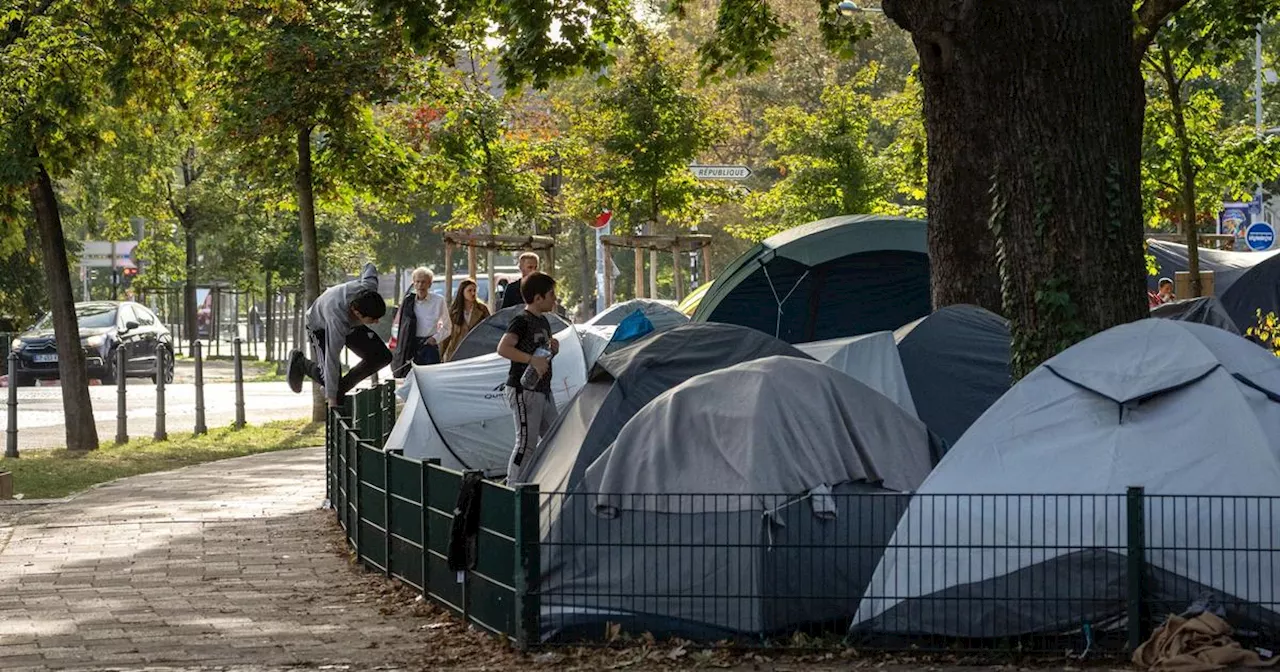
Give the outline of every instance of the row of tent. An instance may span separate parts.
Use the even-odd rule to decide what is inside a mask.
[[[1248,504],[1216,495],[1275,497],[1280,491],[1280,360],[1228,330],[1190,322],[1152,318],[1106,331],[1047,361],[996,401],[950,449],[900,404],[777,339],[723,325],[690,324],[602,358],[522,480],[540,483],[543,493],[543,637],[572,637],[617,622],[632,630],[699,638],[786,633],[800,627],[844,619],[853,634],[986,638],[1078,632],[1083,623],[1103,630],[1121,623],[1127,606],[1125,488],[1142,485],[1148,495],[1191,497],[1146,508],[1148,595],[1179,609],[1210,591],[1224,597],[1233,623],[1277,632],[1279,570],[1268,542],[1279,530],[1272,499]],[[713,342],[730,360],[720,369],[689,344]]]
[[[532,462],[512,480],[540,484],[542,499],[544,637],[567,637],[607,622],[625,622],[632,628],[696,637],[779,632],[806,623],[852,618],[869,586],[907,579],[914,567],[881,564],[903,533],[895,529],[915,500],[900,493],[922,492],[948,460],[948,445],[965,446],[973,424],[1009,396],[1009,334],[1004,320],[977,307],[951,306],[892,331],[792,346],[751,328],[715,323],[688,323],[661,304],[641,302],[620,307],[594,324],[563,329],[554,388],[561,415]],[[481,468],[496,476],[507,458],[514,435],[501,391],[507,364],[492,354],[448,364],[416,368],[401,392],[407,403],[387,445],[413,457],[437,457],[453,468]],[[960,626],[916,623],[903,614],[944,614],[946,610],[895,605],[858,612],[871,626],[953,633]],[[585,345],[627,326],[628,320],[649,325],[632,339]],[[1198,319],[1221,312],[1203,299],[1174,317]],[[1144,332],[1144,352],[1164,353],[1165,334]],[[1028,623],[1020,616],[980,626],[998,634],[1014,634],[1008,623]],[[1115,347],[1115,356],[1145,368],[1145,360]],[[1217,330],[1256,353],[1266,352],[1225,330]],[[1021,492],[1016,476],[1009,484],[988,492]],[[926,592],[914,597],[951,603]],[[1057,483],[1049,492],[1076,491]],[[1092,483],[1080,492],[1105,492]],[[1079,400],[1062,401],[1073,410]]]

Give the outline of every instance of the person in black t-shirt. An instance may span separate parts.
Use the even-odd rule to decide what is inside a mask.
[[[505,393],[507,401],[512,408],[516,434],[515,444],[507,469],[507,484],[519,483],[522,468],[531,462],[530,455],[557,416],[557,410],[551,390],[552,368],[550,358],[533,355],[540,347],[556,355],[560,345],[552,335],[550,324],[544,314],[554,310],[556,303],[555,280],[547,275],[535,271],[523,279],[519,286],[527,308],[512,319],[497,349],[498,355],[511,361]],[[541,375],[533,390],[523,388],[521,380],[530,365]]]

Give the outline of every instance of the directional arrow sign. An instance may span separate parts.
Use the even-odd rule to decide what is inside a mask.
[[[698,179],[717,180],[740,180],[745,179],[752,174],[751,169],[745,166],[727,165],[691,165],[690,167],[694,175]]]

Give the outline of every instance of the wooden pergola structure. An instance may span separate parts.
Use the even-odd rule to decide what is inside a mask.
[[[509,235],[457,232],[450,231],[444,233],[445,251],[445,271],[444,294],[447,303],[452,303],[453,253],[455,247],[466,248],[468,256],[468,271],[470,277],[476,277],[478,268],[477,259],[477,250],[485,250],[487,254],[486,262],[489,284],[490,310],[496,307],[496,288],[493,264],[493,252],[498,251],[514,252],[529,251],[537,252],[542,259],[541,267],[549,274],[554,274],[554,251],[555,243],[553,237],[536,235]]]
[[[658,253],[665,252],[673,255],[674,283],[677,301],[683,300],[685,293],[684,279],[681,270],[680,255],[705,249],[712,243],[712,236],[704,234],[675,234],[670,235],[652,234],[648,235],[609,235],[600,237],[605,253],[604,292],[606,305],[611,305],[614,301],[611,248],[628,248],[635,252],[635,283],[637,299],[645,295],[644,250],[650,251],[650,294],[655,292],[658,266]],[[709,255],[704,253],[702,257],[704,281],[710,278],[710,264]]]

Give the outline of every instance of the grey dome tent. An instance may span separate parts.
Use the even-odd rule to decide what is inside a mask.
[[[779,355],[811,359],[794,347],[753,329],[731,325],[708,323],[691,323],[652,336],[600,358],[588,374],[587,383],[569,405],[561,409],[558,418],[540,444],[534,457],[511,482],[537,483],[543,492],[567,492],[579,482],[586,469],[615,439],[624,424],[646,404],[664,392],[695,376],[766,356]]]
[[[895,331],[899,356],[918,416],[934,432],[953,446],[974,421],[1012,386],[1010,333],[1007,320],[980,307],[968,305],[954,305],[945,307]]]
[[[1276,252],[1252,252],[1198,248],[1199,263],[1201,271],[1214,271],[1214,287],[1216,295],[1223,296],[1232,285],[1240,279],[1252,268],[1268,259],[1275,258]],[[1164,241],[1147,239],[1148,253],[1155,258],[1158,274],[1147,276],[1148,290],[1157,292],[1159,279],[1165,277],[1173,279],[1177,271],[1189,271],[1188,251],[1186,245]]]
[[[457,361],[494,353],[513,317],[525,309],[524,304],[501,309],[473,328],[459,344],[450,361]],[[569,323],[554,313],[545,314],[551,326],[552,333],[557,333],[568,327]]]
[[[917,488],[932,468],[929,430],[890,400],[836,370],[810,360],[775,355],[694,377],[658,396],[630,419],[559,509],[543,541],[544,559],[539,587],[546,637],[616,622],[633,632],[645,631],[700,639],[787,632],[806,624],[845,621],[851,617],[907,498],[891,495]]]
[[[1237,326],[1249,327],[1257,324],[1258,310],[1263,315],[1273,312],[1280,315],[1280,255],[1271,255],[1245,272],[1227,290],[1218,289],[1216,293],[1221,299],[1222,304]]]
[[[1151,318],[1116,327],[1083,341],[1041,365],[1010,390],[952,448],[912,498],[853,621],[853,631],[974,638],[1076,633],[1083,624],[1105,625],[1123,618],[1126,602],[1126,487],[1145,487],[1145,596],[1159,605],[1150,609],[1153,618],[1180,611],[1206,591],[1217,595],[1234,626],[1275,630],[1280,602],[1280,564],[1273,562],[1280,526],[1272,498],[1280,495],[1280,360],[1243,339],[1213,326]]]
[[[930,312],[930,272],[925,221],[872,214],[829,218],[784,231],[754,246],[725,269],[702,298],[692,318],[696,322],[719,322],[751,327],[793,344],[895,329]]]
[[[1217,327],[1238,335],[1242,332],[1219,300],[1213,297],[1200,297],[1198,298],[1176,301],[1164,304],[1151,308],[1149,317],[1194,322]]]
[[[797,348],[819,361],[855,379],[894,401],[913,417],[918,417],[892,332],[877,332],[858,336],[799,344]]]

